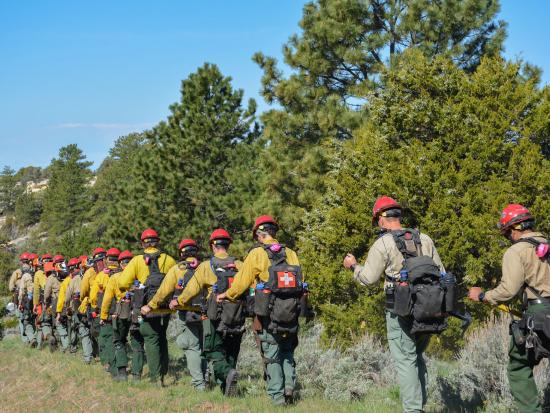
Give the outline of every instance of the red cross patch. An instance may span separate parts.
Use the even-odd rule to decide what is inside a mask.
[[[278,284],[278,288],[295,288],[296,286],[296,276],[294,273],[285,271],[278,271],[277,274]]]

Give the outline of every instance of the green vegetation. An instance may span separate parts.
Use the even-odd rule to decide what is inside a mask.
[[[351,252],[363,259],[376,234],[370,223],[370,210],[377,195],[392,195],[407,207],[406,222],[432,236],[446,267],[457,275],[464,288],[477,283],[487,288],[498,283],[500,260],[506,244],[494,227],[501,208],[511,201],[525,203],[539,219],[541,231],[550,232],[548,195],[550,191],[550,88],[539,86],[539,70],[522,61],[507,61],[501,57],[506,23],[496,21],[499,1],[479,0],[429,2],[424,0],[397,1],[317,0],[305,5],[299,32],[282,47],[287,70],[280,70],[275,59],[259,53],[253,57],[263,71],[262,96],[273,107],[256,117],[256,103],[243,101],[244,91],[234,89],[230,79],[213,64],[206,63],[182,81],[180,100],[170,106],[170,115],[151,129],[119,138],[94,176],[84,154],[75,144],[63,147],[47,169],[28,167],[16,172],[6,167],[0,175],[0,208],[4,219],[0,232],[0,273],[4,282],[16,264],[16,253],[26,248],[71,256],[90,251],[97,244],[137,250],[139,231],[151,225],[160,232],[166,250],[175,255],[176,242],[183,237],[197,237],[205,253],[208,233],[217,226],[226,227],[235,237],[234,254],[242,256],[251,244],[250,230],[254,217],[267,212],[276,216],[282,225],[280,240],[297,249],[311,284],[313,302],[325,328],[324,344],[354,345],[367,332],[384,341],[383,298],[380,285],[367,289],[357,285],[341,264],[344,253]],[[458,324],[453,320],[450,327],[431,347],[430,354],[452,359],[464,344]],[[49,179],[47,190],[30,193],[25,189],[27,182]],[[478,306],[471,306],[479,323],[490,315]],[[8,243],[19,237],[17,246]]]

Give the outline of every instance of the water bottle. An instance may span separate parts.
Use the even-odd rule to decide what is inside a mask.
[[[218,287],[217,283],[213,285],[212,288],[212,292],[215,294],[219,293],[218,292]]]
[[[308,293],[309,291],[308,287],[309,287],[308,283],[306,282],[305,281],[302,285],[302,288],[304,293]]]
[[[256,286],[256,290],[258,291],[262,291],[262,293],[265,287],[265,284],[263,282],[259,282]]]
[[[441,285],[445,292],[445,297],[444,312],[450,312],[455,311],[456,307],[457,296],[457,292],[456,279],[453,274],[442,271],[440,274],[440,281]]]
[[[311,314],[308,303],[309,287],[308,283],[304,282],[303,284],[302,282],[302,295],[300,298],[300,315],[301,317],[310,318]]]
[[[409,277],[408,270],[406,269],[402,269],[400,272],[400,282],[401,284],[405,284],[408,283],[408,275]]]

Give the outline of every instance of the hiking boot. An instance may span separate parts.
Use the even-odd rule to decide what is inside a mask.
[[[128,377],[126,367],[119,367],[118,369],[118,373],[114,378],[115,381],[124,382],[128,380]]]
[[[233,369],[231,369],[228,373],[225,383],[224,395],[228,397],[235,397],[237,394],[237,384],[238,374],[237,370]]]
[[[33,339],[30,343],[30,347],[32,348],[36,348],[37,346],[37,340]]]
[[[56,351],[57,347],[57,342],[54,336],[51,336],[48,341],[49,343],[49,348],[52,353]]]
[[[78,350],[79,349],[75,346],[71,346],[69,351],[71,352],[69,353],[76,353]]]
[[[284,393],[285,404],[289,405],[294,404],[294,390],[289,388],[285,388]]]

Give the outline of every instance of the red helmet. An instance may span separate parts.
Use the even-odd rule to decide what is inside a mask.
[[[178,249],[180,250],[186,247],[194,247],[198,248],[198,246],[196,242],[192,239],[183,239],[179,244],[179,245]]]
[[[29,256],[30,254],[28,252],[24,252],[19,256],[19,260],[22,261],[26,261],[30,259]]]
[[[375,202],[373,207],[372,218],[373,225],[375,224],[378,217],[380,215],[385,211],[392,209],[402,209],[401,205],[397,201],[390,197],[386,196],[380,196]]]
[[[53,259],[54,264],[55,263],[59,263],[64,262],[64,257],[61,255],[55,255]]]
[[[257,218],[256,218],[253,229],[253,236],[255,236],[256,230],[261,229],[262,225],[266,224],[270,224],[278,227],[278,225],[276,221],[272,216],[268,215],[263,215]]]
[[[106,255],[109,257],[116,257],[118,260],[118,256],[122,253],[121,252],[118,248],[114,247],[113,247],[108,250]]]
[[[68,262],[67,266],[68,265],[70,267],[74,266],[78,266],[80,263],[79,259],[77,258],[71,258]]]
[[[518,204],[510,204],[503,209],[498,225],[497,223],[498,228],[501,232],[505,232],[515,225],[525,221],[534,219],[530,212],[527,208],[522,205]]]
[[[39,258],[38,254],[34,253],[29,253],[28,255],[28,259],[30,260],[34,260]]]
[[[158,234],[154,229],[150,228],[147,228],[149,229],[144,230],[141,235],[141,241],[143,241],[147,239],[159,239],[159,235]]]
[[[53,258],[50,254],[46,253],[47,254],[43,254],[41,258],[43,260],[41,261],[48,260],[52,260]]]
[[[94,249],[92,255],[94,258],[97,255],[101,254],[105,254],[106,253],[105,249],[101,247],[98,247]]]
[[[125,259],[129,259],[133,258],[133,254],[128,250],[124,250],[126,251],[121,252],[118,257],[118,260],[121,261]]]
[[[47,273],[55,271],[54,264],[53,262],[48,262],[44,263],[44,271],[47,275]]]
[[[218,228],[211,233],[210,238],[210,242],[212,242],[216,240],[227,240],[232,243],[232,239],[230,235],[225,229],[219,228]]]

